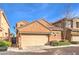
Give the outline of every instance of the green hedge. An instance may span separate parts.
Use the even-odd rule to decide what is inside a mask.
[[[79,41],[71,41],[71,44],[79,44]]]
[[[50,44],[52,46],[58,46],[65,45],[69,45],[71,43],[68,41],[51,41]]]
[[[0,47],[1,47],[8,46],[6,47],[11,46],[11,42],[7,41],[0,41]]]

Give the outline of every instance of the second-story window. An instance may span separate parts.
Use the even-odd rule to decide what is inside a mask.
[[[66,27],[71,28],[71,21],[67,21],[66,23]]]
[[[76,22],[76,27],[79,28],[79,22]]]

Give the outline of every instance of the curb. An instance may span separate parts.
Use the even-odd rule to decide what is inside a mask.
[[[70,45],[58,46],[49,46],[49,48],[58,48],[69,47],[79,47],[79,44],[75,45]]]

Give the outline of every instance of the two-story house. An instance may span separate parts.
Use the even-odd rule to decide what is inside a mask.
[[[66,39],[74,41],[79,41],[79,18],[73,18],[71,19],[65,18],[62,19],[53,23],[52,24],[56,26],[61,27],[64,29],[63,34],[63,39]]]
[[[10,38],[10,27],[6,17],[3,11],[1,9],[0,12],[0,39],[2,39],[9,40]]]

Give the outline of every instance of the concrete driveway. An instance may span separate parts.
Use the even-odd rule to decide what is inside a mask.
[[[18,50],[18,48],[13,48],[11,47],[7,50],[9,51],[2,51],[1,50],[0,55],[79,55],[79,46],[75,46],[65,47],[53,48],[50,46],[37,46],[33,47],[28,47],[24,50]]]

